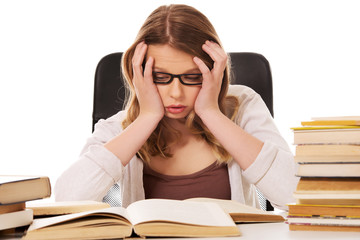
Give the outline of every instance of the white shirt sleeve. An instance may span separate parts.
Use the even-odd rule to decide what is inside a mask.
[[[258,94],[251,89],[244,86],[233,86],[229,91],[230,94],[238,96],[240,102],[240,106],[238,114],[235,120],[245,131],[264,142],[262,149],[256,159],[242,174],[247,182],[255,185],[272,204],[275,208],[286,209],[286,204],[294,202],[293,193],[295,191],[299,178],[295,176],[295,162],[291,151],[288,145],[279,132],[268,109],[259,94]]]
[[[58,201],[83,200],[92,200],[101,201],[111,187],[123,177],[124,167],[119,159],[112,153],[105,148],[104,144],[121,132],[121,123],[124,112],[120,112],[107,120],[101,120],[96,124],[94,133],[88,140],[80,155],[78,160],[69,167],[57,180],[55,187],[55,200]]]

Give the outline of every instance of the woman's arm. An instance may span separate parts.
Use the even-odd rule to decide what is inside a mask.
[[[164,116],[164,107],[159,94],[155,85],[153,82],[152,73],[154,60],[150,55],[146,62],[145,69],[143,70],[142,66],[147,50],[147,46],[144,42],[140,42],[136,47],[132,61],[134,75],[132,81],[140,107],[140,112],[138,117],[120,134],[105,144],[105,147],[111,152],[118,157],[124,166],[125,166],[146,141],[157,126],[159,122]]]
[[[140,107],[140,112],[138,117],[122,132],[121,125],[122,119],[116,116],[104,121],[100,121],[96,126],[93,135],[88,141],[78,161],[73,164],[70,168],[63,173],[57,181],[55,189],[56,200],[96,200],[101,201],[111,186],[122,178],[124,168],[135,155],[157,126],[164,114],[164,108],[162,102],[152,78],[153,58],[149,57],[146,63],[144,72],[143,73],[142,65],[147,49],[147,45],[143,42],[137,45],[132,61],[133,65],[134,76],[132,80]],[[126,115],[126,112],[121,113]]]
[[[261,97],[252,90],[243,86],[238,86],[239,92],[234,92],[240,101],[239,112],[235,123],[221,113],[217,100],[220,90],[224,71],[227,60],[227,55],[220,46],[215,43],[207,41],[203,46],[203,50],[207,52],[214,61],[214,65],[211,71],[201,60],[195,57],[194,61],[198,66],[202,73],[204,78],[202,87],[197,98],[195,105],[195,111],[216,138],[233,157],[243,171],[243,175],[248,182],[257,186],[260,190],[274,205],[284,207],[286,203],[293,201],[292,195],[298,180],[295,176],[295,165],[292,154],[287,144],[279,133],[267,108]]]
[[[54,190],[55,190],[55,200],[58,201],[81,200],[92,200],[101,201],[111,187],[122,178],[124,167],[117,157],[103,146],[104,144],[115,136],[121,133],[121,121],[123,120],[126,113],[122,111],[115,115],[105,120],[101,120],[95,125],[95,129],[92,135],[87,141],[77,161],[75,162],[65,170],[57,180]]]
[[[211,111],[213,112],[208,112],[201,117],[203,122],[215,137],[230,154],[236,162],[240,165],[241,169],[245,170],[253,163],[260,152],[264,143],[262,141],[246,132],[227,117],[220,111]]]
[[[233,157],[244,171],[249,166],[250,166],[262,148],[263,142],[247,133],[224,115],[220,110],[218,103],[218,98],[221,87],[225,67],[227,63],[227,55],[219,45],[210,41],[206,41],[202,48],[214,61],[213,69],[210,71],[203,61],[196,57],[194,57],[194,61],[198,66],[203,76],[203,84],[195,103],[195,111],[197,114],[215,137]]]

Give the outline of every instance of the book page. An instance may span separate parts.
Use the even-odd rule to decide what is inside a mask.
[[[53,202],[33,201],[29,201],[31,202],[26,202],[26,208],[32,209],[34,211],[34,215],[36,216],[43,215],[57,215],[75,213],[100,209],[110,208],[110,205],[106,203],[102,202],[92,201],[67,201]]]
[[[261,210],[254,207],[248,206],[232,200],[226,200],[207,198],[193,198],[185,200],[188,201],[192,201],[207,202],[211,202],[216,203],[226,212],[230,214],[235,213],[241,213],[254,214],[273,215],[273,213]]]
[[[129,219],[128,213],[127,213],[125,208],[119,207],[113,207],[111,208],[103,209],[84,212],[72,214],[63,215],[54,217],[35,219],[31,225],[30,226],[28,230],[29,231],[54,225],[66,222],[72,220],[77,219],[88,216],[94,216],[97,214],[111,214],[116,215],[122,217],[126,219]]]
[[[161,199],[147,199],[130,204],[127,208],[128,213],[130,216],[132,224],[134,225],[145,222],[160,221],[176,222],[190,224],[208,226],[236,226],[231,217],[222,210],[217,204],[213,203],[197,202],[173,200]]]

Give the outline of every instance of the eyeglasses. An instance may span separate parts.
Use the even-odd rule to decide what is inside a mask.
[[[161,72],[153,72],[153,82],[157,84],[170,84],[173,80],[174,78],[178,78],[183,85],[201,85],[203,80],[202,74],[201,73],[197,74],[173,74]]]

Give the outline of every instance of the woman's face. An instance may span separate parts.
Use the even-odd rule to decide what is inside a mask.
[[[175,77],[171,83],[167,84],[156,84],[160,96],[165,109],[165,116],[169,118],[176,119],[185,118],[194,108],[195,101],[201,88],[201,85],[183,85],[178,78]],[[197,66],[193,61],[193,56],[179,50],[173,48],[166,44],[167,45],[148,45],[147,58],[150,56],[154,58],[154,64],[153,71],[174,74],[197,74],[201,73]]]

